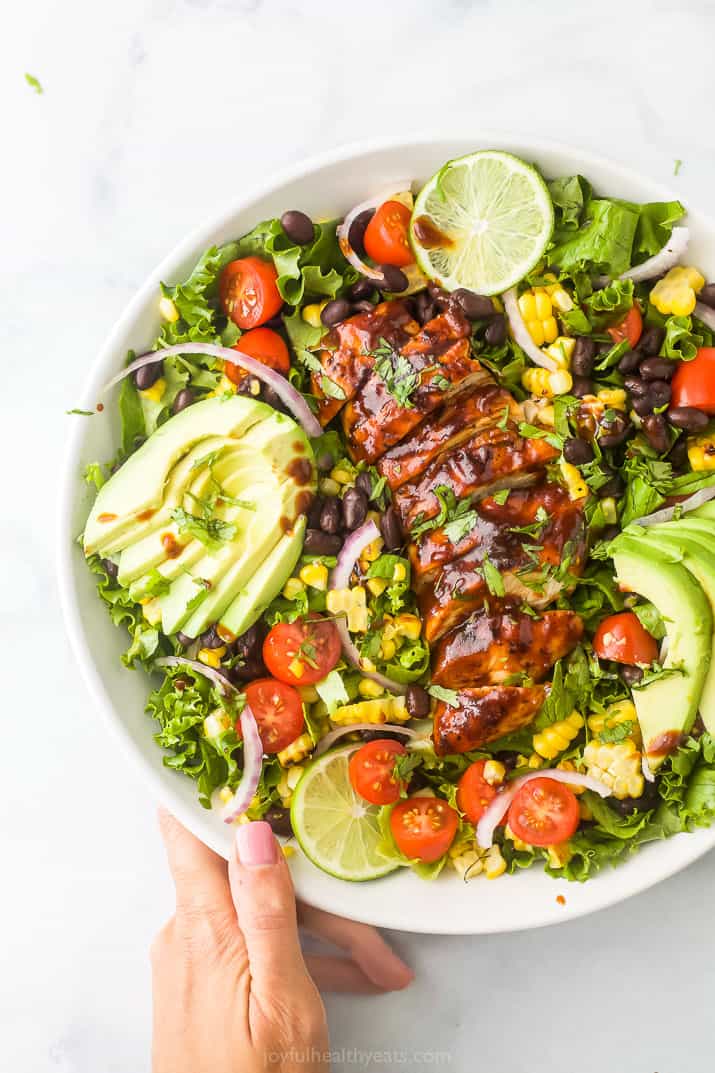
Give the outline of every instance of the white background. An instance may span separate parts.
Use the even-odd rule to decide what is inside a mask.
[[[147,952],[151,937],[171,909],[171,890],[155,826],[152,802],[97,720],[73,665],[58,612],[52,556],[57,461],[85,372],[112,322],[153,265],[186,233],[256,180],[308,153],[372,134],[484,127],[548,136],[612,156],[674,186],[682,197],[708,210],[712,199],[715,5],[706,1],[628,0],[615,4],[451,0],[355,3],[270,0],[35,0],[6,6],[1,34],[0,275],[2,490],[2,793],[0,797],[0,1070],[9,1073],[141,1073],[148,1069],[150,998]],[[577,922],[533,933],[468,939],[394,935],[394,942],[418,974],[409,991],[385,998],[328,1000],[333,1047],[449,1051],[457,1073],[705,1073],[713,1067],[712,1012],[715,993],[714,854],[630,903]],[[40,78],[46,93],[37,97],[24,81],[25,70]]]

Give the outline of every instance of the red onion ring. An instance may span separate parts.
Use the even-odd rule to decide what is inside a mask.
[[[519,789],[527,783],[537,778],[549,778],[566,784],[584,786],[604,797],[610,796],[612,791],[606,784],[586,774],[564,771],[557,768],[534,771],[516,779],[497,795],[480,818],[476,828],[476,840],[481,849],[488,849],[492,845],[494,832],[504,818]]]
[[[319,741],[314,752],[313,756],[318,757],[328,750],[339,738],[352,732],[365,730],[377,732],[383,731],[387,733],[400,734],[412,739],[416,739],[421,736],[415,729],[401,725],[386,723],[382,724],[356,723],[347,726],[343,726],[333,729]],[[354,747],[359,748],[362,743],[356,742]]]
[[[338,241],[341,251],[346,259],[361,275],[374,280],[381,280],[383,276],[379,269],[367,265],[352,247],[349,240],[349,232],[355,218],[364,211],[378,208],[397,193],[409,189],[411,185],[409,180],[395,182],[391,187],[353,207],[346,215],[336,230]]]
[[[224,696],[239,692],[236,688],[219,670],[210,667],[198,661],[180,656],[166,656],[153,661],[155,666],[164,667],[176,667],[183,666],[188,667],[200,673],[214,684]]]
[[[331,574],[330,589],[348,589],[351,575],[359,556],[365,548],[381,535],[374,521],[368,521],[349,535],[338,556],[336,565]],[[362,664],[362,658],[351,638],[345,619],[341,617],[334,620],[339,634],[345,658],[365,676],[371,679],[392,693],[402,694],[406,693],[406,686],[379,673],[366,670]]]
[[[647,754],[643,752],[641,764],[643,776],[647,782],[651,783],[655,782],[655,776],[650,767]]]
[[[694,315],[713,332],[715,332],[715,310],[704,303],[698,301],[695,306]]]
[[[516,288],[511,288],[503,293],[502,300],[515,342],[521,347],[534,364],[551,371],[556,371],[558,367],[556,361],[543,351],[533,342],[522,316],[518,304],[518,298]]]
[[[670,507],[662,508],[650,514],[634,520],[628,524],[634,526],[646,527],[669,522],[675,517],[694,510],[715,498],[715,484],[700,489],[683,501]]]
[[[246,703],[240,715],[240,724],[243,743],[243,767],[241,777],[232,799],[222,811],[222,820],[228,824],[233,822],[247,810],[254,796],[260,780],[263,758],[263,747],[256,720],[250,707]]]
[[[689,240],[689,227],[674,227],[668,240],[660,251],[644,262],[622,273],[620,279],[630,279],[636,282],[648,280],[667,271],[677,263],[686,250]]]
[[[314,438],[321,435],[322,428],[317,418],[313,415],[301,394],[279,373],[240,351],[215,344],[201,343],[182,343],[156,351],[146,353],[135,359],[118,374],[109,381],[103,390],[107,391],[127,376],[147,365],[155,363],[167,357],[184,354],[203,354],[221,359],[242,368],[271,387],[290,411],[309,437]]]

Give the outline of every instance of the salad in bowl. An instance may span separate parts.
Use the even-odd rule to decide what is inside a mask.
[[[538,863],[552,876],[583,881],[649,843],[715,821],[715,665],[711,665],[715,593],[715,288],[688,255],[691,234],[679,201],[631,202],[592,188],[587,175],[550,175],[502,150],[480,150],[448,161],[421,187],[408,178],[372,192],[338,219],[312,218],[295,206],[203,254],[186,278],[163,283],[155,299],[162,326],[150,350],[130,353],[107,387],[122,424],[115,456],[88,464],[84,477],[97,491],[80,543],[113,622],[128,633],[125,666],[149,671],[147,710],[166,766],[194,780],[199,801],[229,825],[265,817],[292,851],[339,880],[374,880],[405,867],[429,879],[448,868],[466,879],[501,877]]]

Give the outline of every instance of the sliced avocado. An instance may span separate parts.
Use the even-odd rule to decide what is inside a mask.
[[[255,623],[266,608],[279,593],[294,569],[302,550],[306,523],[305,516],[300,516],[292,532],[281,537],[279,541],[238,596],[233,601],[221,617],[220,623],[223,628],[236,636],[240,636]]]
[[[251,429],[264,420],[276,416],[274,411],[265,404],[245,396],[235,395],[228,399],[217,397],[199,401],[168,420],[130,457],[100,490],[85,527],[84,540],[85,554],[106,550],[107,542],[135,524],[138,515],[157,510],[163,502],[167,480],[179,461],[196,446],[209,438],[222,437],[232,440],[240,440]]]
[[[708,600],[715,623],[715,532],[703,533],[696,522],[691,525],[687,518],[680,521],[654,527],[649,533],[664,553],[671,553],[675,561],[681,562],[698,582]],[[712,639],[713,649],[710,665],[703,687],[699,705],[700,714],[707,730],[715,735],[715,630]]]
[[[650,769],[655,771],[666,756],[677,747],[681,734],[689,732],[694,721],[711,658],[712,634],[712,615],[709,603],[700,586],[684,565],[671,560],[660,552],[656,540],[624,532],[613,542],[612,551],[618,582],[622,589],[637,593],[654,604],[663,618],[669,643],[663,669],[677,672],[657,679],[640,689],[634,687],[633,696]]]

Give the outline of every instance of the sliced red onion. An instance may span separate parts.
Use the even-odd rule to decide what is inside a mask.
[[[497,795],[481,817],[476,828],[476,841],[481,848],[487,849],[492,845],[494,831],[502,822],[519,789],[527,783],[537,778],[549,778],[566,784],[583,786],[597,793],[602,797],[611,796],[612,790],[606,784],[588,775],[554,768],[534,771],[516,779]]]
[[[260,780],[263,758],[263,748],[256,720],[250,707],[246,703],[240,715],[240,724],[243,743],[243,764],[241,777],[232,799],[222,811],[222,818],[226,824],[232,823],[247,810],[254,796]]]
[[[290,411],[309,437],[313,438],[322,434],[322,428],[318,420],[310,410],[302,395],[279,373],[241,351],[214,344],[189,342],[146,353],[136,359],[109,381],[103,391],[108,390],[127,376],[147,365],[155,363],[167,357],[184,354],[203,354],[220,359],[240,367],[265,383],[271,388]]]
[[[340,552],[330,580],[330,589],[348,589],[353,569],[362,552],[367,546],[380,537],[380,533],[376,524],[372,521],[368,521],[349,535]],[[363,675],[374,681],[390,692],[400,694],[406,693],[406,686],[379,673],[366,670],[363,666],[360,654],[352,640],[344,617],[334,619],[340,637],[344,655],[350,664],[360,670]]]
[[[411,739],[416,739],[421,736],[415,729],[397,724],[384,723],[384,724],[357,723],[346,726],[342,726],[332,730],[320,740],[314,752],[314,757],[318,757],[328,750],[338,739],[347,734],[357,731],[367,731],[400,734]],[[360,747],[361,743],[355,742],[356,748]]]
[[[679,517],[683,514],[694,510],[715,498],[715,484],[700,489],[689,497],[678,504],[660,509],[651,514],[632,521],[629,525],[644,527],[648,527],[671,521],[675,517]]]
[[[695,316],[712,331],[715,332],[715,309],[702,302],[696,302],[694,313]]]
[[[201,662],[181,656],[166,656],[153,661],[155,666],[166,667],[178,667],[183,666],[188,667],[200,673],[214,684],[225,696],[238,692],[235,686],[217,669],[208,666]]]
[[[369,266],[352,247],[349,240],[349,234],[352,224],[356,217],[366,210],[379,208],[384,202],[395,196],[395,194],[410,189],[411,181],[405,180],[395,182],[392,186],[353,207],[346,215],[336,231],[340,248],[345,258],[361,275],[374,280],[382,280],[382,272],[377,268]]]
[[[677,263],[685,252],[689,241],[689,227],[674,227],[668,240],[660,251],[644,262],[622,273],[620,279],[630,279],[636,282],[649,280],[666,272]]]
[[[523,319],[518,304],[518,297],[516,288],[511,288],[503,293],[502,300],[514,339],[532,361],[537,365],[555,372],[558,368],[557,362],[534,343]]]
[[[643,776],[647,782],[651,783],[655,782],[655,776],[649,765],[647,754],[643,752],[641,764]]]

